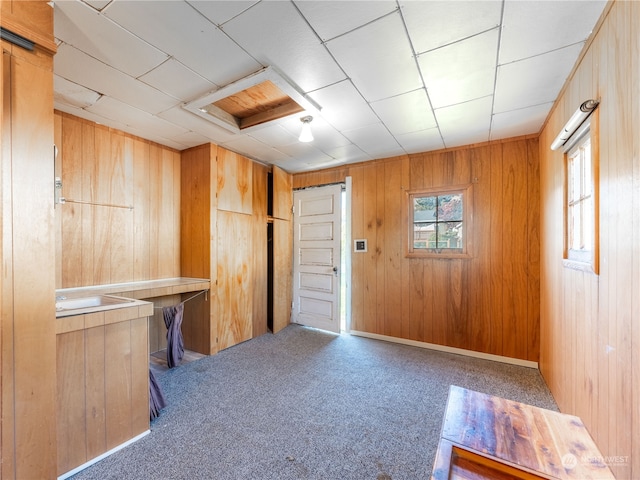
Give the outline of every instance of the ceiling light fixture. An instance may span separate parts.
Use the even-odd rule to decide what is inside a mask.
[[[310,124],[313,119],[314,118],[311,116],[300,117],[300,121],[303,123],[299,139],[300,142],[309,142],[313,141],[313,136],[311,130]]]

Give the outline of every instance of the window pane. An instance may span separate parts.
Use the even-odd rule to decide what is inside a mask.
[[[414,222],[432,222],[436,220],[436,209],[437,197],[433,196],[431,197],[415,197],[413,206],[414,212]]]
[[[582,227],[583,231],[583,239],[582,243],[585,250],[592,251],[594,248],[594,232],[595,228],[594,221],[595,215],[594,217],[593,201],[592,197],[588,197],[583,203],[583,223]]]
[[[463,232],[462,223],[458,222],[447,222],[438,224],[438,248],[459,249],[463,247],[462,238]]]
[[[591,155],[590,142],[585,146],[583,150],[583,156],[582,160],[583,166],[584,183],[583,190],[583,195],[591,195],[593,192],[592,165],[591,164]]]
[[[570,178],[569,186],[568,199],[571,203],[576,201],[580,198],[581,186],[581,173],[579,156],[579,152],[576,152],[569,160],[569,180]]]
[[[414,248],[424,249],[429,248],[429,243],[435,235],[435,223],[426,223],[414,223]]]
[[[576,205],[569,207],[570,228],[569,237],[569,248],[573,250],[577,250],[581,249],[581,211],[580,204],[576,204]]]
[[[463,211],[462,194],[453,194],[451,195],[443,195],[438,197],[438,221],[462,221],[463,217]]]
[[[464,189],[439,192],[435,188],[432,194],[429,188],[422,192],[409,195],[410,218],[412,222],[410,226],[410,242],[408,255],[424,256],[425,257],[441,255],[446,258],[448,254],[457,257],[462,257],[468,253],[463,235],[464,209],[463,205],[464,197],[470,186]]]

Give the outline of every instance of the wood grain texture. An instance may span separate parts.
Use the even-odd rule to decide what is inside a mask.
[[[1,284],[2,294],[2,478],[43,478],[53,475],[56,469],[56,435],[55,420],[56,376],[55,372],[56,356],[55,325],[49,320],[54,313],[55,267],[55,234],[53,216],[53,185],[54,171],[52,145],[54,140],[52,58],[37,48],[34,53],[2,43],[3,50],[2,127],[2,165],[0,169],[2,189],[2,248],[3,276]]]
[[[640,411],[638,407],[640,369],[638,359],[640,305],[637,293],[640,289],[640,233],[638,229],[640,211],[639,138],[640,122],[637,103],[629,100],[640,95],[640,67],[638,58],[640,30],[640,9],[636,2],[615,1],[609,5],[580,62],[567,82],[540,136],[541,215],[541,290],[540,317],[541,371],[562,411],[580,415],[617,478],[634,478],[640,476]],[[579,104],[590,97],[601,100],[596,115],[599,161],[599,228],[600,252],[599,275],[562,267],[563,243],[562,237],[564,176],[562,153],[549,150],[551,141]]]
[[[613,480],[614,476],[603,460],[602,455],[584,425],[578,417],[535,407],[521,403],[457,387],[451,385],[441,436],[441,443],[436,457],[432,479],[438,480],[450,478],[448,474],[452,466],[449,462],[443,462],[443,458],[451,457],[449,447],[461,448],[471,453],[540,475],[544,478],[571,479],[592,479]],[[529,478],[516,475],[505,478]],[[501,478],[495,476],[479,478]]]
[[[56,335],[58,351],[57,358],[57,434],[59,446],[57,475],[61,475],[101,455],[149,429],[148,379],[149,375],[148,330],[146,317],[130,318],[137,315],[137,309],[134,313],[128,312],[125,320],[98,326],[89,326],[97,322],[86,317],[85,328]]]
[[[132,410],[132,386],[130,382],[132,371],[131,358],[132,354],[131,329],[129,322],[120,322],[105,326],[105,354],[109,361],[105,362],[105,407],[107,420],[106,425],[106,440],[107,448],[111,449],[132,438],[132,426],[131,422]]]
[[[294,187],[337,182],[351,174],[353,181],[352,236],[368,239],[368,253],[352,254],[352,330],[367,332],[432,343],[534,361],[538,361],[539,341],[537,334],[539,311],[539,248],[528,244],[537,242],[539,237],[539,211],[538,146],[536,138],[523,138],[489,144],[387,159],[318,172],[294,174]],[[472,259],[406,258],[403,253],[407,227],[404,214],[407,189],[470,184],[474,217],[471,242]]]
[[[218,146],[218,175],[217,184],[218,204],[217,209],[222,210],[251,215],[253,211],[252,204],[252,162],[247,158]]]
[[[273,189],[273,217],[290,221],[292,218],[292,207],[293,203],[292,190],[292,175],[273,165],[272,169]]]
[[[33,0],[29,1],[19,0],[3,0],[1,3],[0,18],[0,22],[3,27],[35,43],[38,49],[42,49],[47,56],[55,54],[57,50],[57,46],[53,34],[53,10],[45,0]]]
[[[273,225],[274,259],[274,276],[273,280],[274,284],[273,315],[273,333],[276,333],[287,326],[290,322],[292,305],[292,291],[293,287],[292,280],[293,262],[292,258],[293,240],[292,223],[288,221],[277,219],[273,219]]]
[[[58,387],[57,392],[57,474],[59,475],[87,461],[87,432],[85,428],[85,385],[84,330],[80,330],[57,336],[57,349],[58,353],[56,366]],[[76,428],[80,425],[84,428]]]
[[[218,302],[213,297],[217,295],[216,281],[217,277],[217,197],[216,193],[217,183],[217,146],[208,143],[182,152],[180,166],[181,171],[180,182],[180,262],[182,275],[198,278],[210,278],[212,288],[209,301],[198,299],[194,308],[186,308],[183,331],[187,348],[205,354],[215,354],[218,350],[218,333],[217,329],[218,319]]]
[[[267,261],[267,189],[268,167],[254,162],[253,167],[253,220],[252,225],[253,231],[251,235],[253,242],[253,285],[252,289],[253,313],[252,337],[256,337],[268,332],[267,317],[267,284],[268,280]]]
[[[252,287],[253,283],[252,242],[251,236],[252,228],[252,216],[220,210],[218,215],[217,248],[218,252],[217,269],[218,334],[218,345],[221,350],[252,338]]]
[[[92,459],[107,451],[106,434],[106,407],[105,403],[106,393],[106,388],[104,372],[107,359],[105,355],[105,326],[100,326],[84,329],[84,351],[76,350],[76,355],[83,353],[86,376],[85,385],[85,404],[84,411],[86,426],[86,445],[87,459]],[[75,431],[80,430],[76,424],[71,430],[65,432],[72,437]],[[68,472],[59,465],[58,474]],[[73,394],[77,395],[81,390],[74,390]]]
[[[61,145],[58,160],[63,186],[62,193],[67,199],[102,204],[133,206],[133,210],[108,206],[67,203],[55,209],[56,221],[61,222],[60,257],[57,261],[60,269],[58,288],[64,288],[174,277],[180,276],[180,154],[173,150],[65,113],[55,112],[54,117],[60,124]]]

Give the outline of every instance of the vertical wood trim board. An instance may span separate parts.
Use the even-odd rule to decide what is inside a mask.
[[[0,170],[2,189],[2,251],[3,272],[0,284],[2,292],[2,403],[2,465],[0,475],[4,478],[46,478],[56,471],[56,346],[54,324],[51,319],[54,314],[55,266],[55,233],[53,207],[53,184],[54,172],[52,147],[54,138],[52,58],[37,48],[32,53],[2,41],[3,58],[2,109],[2,165]],[[45,2],[32,2],[25,11],[44,11]]]
[[[541,288],[540,319],[541,371],[562,411],[581,417],[617,478],[637,478],[640,474],[640,142],[640,108],[637,101],[640,95],[640,6],[638,2],[614,1],[605,15],[591,43],[567,84],[540,136],[541,216],[540,282]],[[600,208],[598,213],[600,248],[599,275],[565,268],[562,264],[563,246],[563,207],[564,173],[562,153],[548,148],[558,132],[581,102],[590,98],[598,99],[599,179]]]
[[[253,162],[253,221],[251,236],[253,240],[253,262],[252,266],[253,276],[252,298],[253,304],[252,321],[252,336],[255,337],[267,333],[267,273],[267,189],[268,167],[258,163]]]
[[[523,138],[483,145],[398,157],[317,172],[294,174],[293,188],[339,182],[349,175],[353,178],[352,238],[368,238],[368,253],[352,253],[352,329],[367,333],[435,344],[537,362],[539,358],[539,245],[539,205],[538,148],[537,139]],[[402,237],[407,219],[402,216],[406,190],[473,183],[473,257],[469,259],[405,258]]]

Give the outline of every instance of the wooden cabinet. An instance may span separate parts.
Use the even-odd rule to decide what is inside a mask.
[[[256,244],[254,224],[260,216],[253,211],[253,161],[210,143],[184,151],[181,160],[181,275],[211,279],[210,315],[206,318],[185,320],[200,326],[185,332],[185,347],[206,354],[212,354],[253,337],[253,289],[255,284],[254,273],[260,269],[254,254]]]
[[[211,309],[209,318],[185,334],[185,346],[201,353],[211,354],[267,332],[268,282],[272,282],[275,303],[273,309],[278,317],[272,328],[276,331],[289,324],[291,297],[291,175],[274,167],[275,203],[274,218],[269,218],[277,239],[274,246],[276,262],[274,270],[268,271],[267,232],[267,167],[213,144],[207,144],[184,151],[181,158],[181,275],[211,279]]]
[[[55,310],[55,248],[53,224],[53,66],[52,53],[56,51],[53,39],[53,9],[43,1],[21,2],[1,1],[0,6],[0,22],[3,27],[32,41],[35,47],[31,51],[2,40],[1,118],[0,123],[2,158],[0,167],[1,209],[0,217],[2,276],[0,280],[0,299],[1,313],[0,333],[2,349],[1,368],[1,477],[5,479],[20,478],[52,478],[56,469],[55,375],[56,351],[54,324],[51,320]]]
[[[272,170],[272,180],[273,184],[272,189],[272,200],[273,210],[272,217],[280,219],[290,221],[292,217],[293,196],[292,195],[292,175],[273,165]]]
[[[217,308],[217,239],[215,234],[217,223],[217,199],[215,187],[217,183],[217,146],[209,144],[182,151],[180,174],[181,179],[180,220],[180,254],[181,274],[185,276],[210,279],[211,289],[208,312],[202,311],[197,315],[184,319],[183,324],[192,325],[187,329],[183,329],[185,348],[207,355],[214,354],[218,352],[217,331],[218,321]]]
[[[273,276],[273,333],[276,333],[287,326],[290,322],[292,307],[292,270],[293,266],[292,255],[292,226],[290,221],[278,219],[273,219],[273,257],[274,261]]]
[[[292,241],[293,237],[292,222],[293,193],[292,188],[292,175],[273,165],[272,172],[271,204],[272,208],[272,241],[271,246],[272,250],[273,266],[270,280],[273,284],[270,290],[273,311],[271,323],[272,331],[276,333],[287,326],[290,322],[292,306],[292,272],[293,264]]]
[[[88,463],[105,453],[145,434],[149,429],[149,362],[147,317],[153,313],[152,303],[142,306],[56,319],[57,367],[57,451],[58,476]]]

